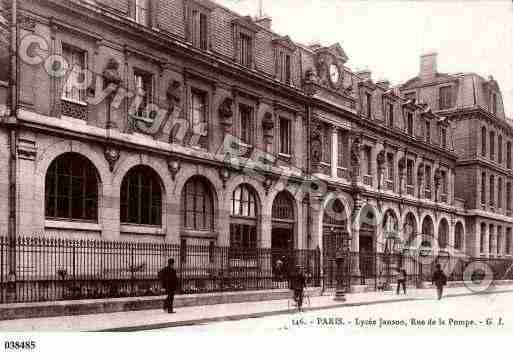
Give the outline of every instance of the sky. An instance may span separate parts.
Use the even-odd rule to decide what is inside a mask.
[[[457,1],[398,1],[378,0],[372,1],[354,0],[263,0],[264,12],[273,19],[272,29],[282,35],[288,35],[295,41],[306,44],[317,42],[328,45],[339,42],[350,59],[347,64],[352,70],[371,69],[373,80],[388,79],[393,86],[418,75],[420,54],[438,52],[438,71],[447,73],[474,72],[486,78],[491,74],[500,84],[507,117],[513,118],[513,2],[505,0],[479,1],[475,0]],[[214,0],[219,3],[243,15],[257,15],[259,7],[259,0]]]

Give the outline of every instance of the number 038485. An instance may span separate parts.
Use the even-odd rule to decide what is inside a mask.
[[[29,350],[34,350],[36,347],[36,342],[34,341],[6,341],[5,340],[4,345],[5,350],[14,350],[18,351]]]

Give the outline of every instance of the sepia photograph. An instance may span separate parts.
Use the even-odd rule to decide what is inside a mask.
[[[117,353],[105,340],[124,346],[124,356],[141,357],[129,348],[161,340],[207,351],[207,341],[217,336],[244,353],[260,339],[273,351],[272,341],[284,337],[296,351],[305,338],[321,348],[331,335],[348,343],[354,335],[377,339],[371,351],[387,346],[401,357],[401,344],[381,342],[384,335],[401,336],[424,335],[442,340],[456,335],[510,337],[513,333],[513,1],[213,0],[0,0],[0,356],[23,353],[46,357],[63,345],[85,354],[88,350],[106,350],[107,356]],[[353,345],[365,348],[369,342],[354,340]],[[299,351],[288,356],[316,356]],[[205,355],[218,352],[214,344]]]

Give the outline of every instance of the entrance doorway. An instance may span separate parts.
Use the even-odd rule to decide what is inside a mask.
[[[287,192],[282,190],[276,197],[273,203],[272,210],[271,246],[272,251],[271,258],[274,275],[283,275],[290,272],[294,267],[296,263],[296,258],[294,257],[295,225],[294,198]],[[280,269],[277,271],[276,266],[281,261]]]

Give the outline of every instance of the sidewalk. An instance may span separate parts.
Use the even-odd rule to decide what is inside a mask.
[[[295,312],[289,308],[289,300],[273,300],[271,301],[212,305],[197,307],[184,307],[176,309],[177,313],[173,314],[166,313],[162,310],[152,310],[58,317],[21,319],[0,321],[0,331],[6,332],[11,331],[133,331],[202,324],[221,321],[247,319]],[[334,302],[332,292],[323,296],[310,298],[310,306],[305,310],[315,310],[395,302],[434,299],[436,295],[434,289],[409,289],[408,295],[397,295],[392,291],[382,292],[354,293],[346,295],[346,302]],[[463,286],[456,288],[446,288],[445,297],[453,297],[486,294],[472,292]],[[513,292],[513,285],[505,285],[491,288],[487,293],[496,293]]]

